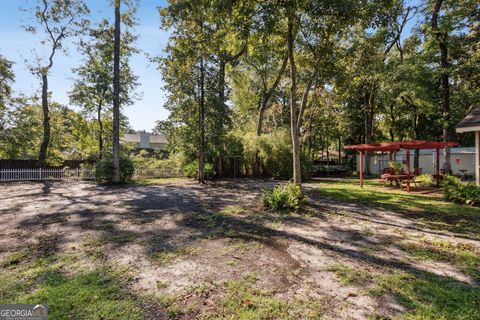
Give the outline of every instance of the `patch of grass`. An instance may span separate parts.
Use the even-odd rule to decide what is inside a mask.
[[[49,308],[49,318],[57,319],[140,319],[142,314],[141,309],[137,307],[135,298],[122,289],[124,285],[123,281],[114,270],[103,268],[96,270],[76,273],[77,269],[74,264],[77,260],[76,255],[63,255],[61,256],[38,257],[25,263],[14,265],[9,268],[1,268],[0,273],[0,303],[40,303],[47,304]],[[67,267],[69,272],[74,272],[70,275],[66,275],[62,270]],[[126,274],[122,270],[122,275]]]
[[[106,256],[104,250],[104,245],[106,244],[105,240],[95,237],[89,234],[82,236],[81,241],[81,246],[86,255],[94,260],[101,260],[105,259]]]
[[[234,243],[227,246],[222,250],[222,255],[229,255],[235,253],[242,253],[242,254],[246,253],[250,251],[255,251],[263,247],[264,246],[260,243],[255,241],[249,241],[241,239],[237,240],[235,240]]]
[[[174,318],[181,314],[182,310],[180,305],[178,301],[180,300],[180,295],[172,294],[165,294],[160,296],[157,300],[157,301],[167,312],[170,317]]]
[[[469,276],[476,279],[480,279],[480,254],[473,246],[466,244],[455,245],[448,241],[437,240],[431,241],[422,238],[421,243],[411,242],[404,242],[399,244],[401,248],[414,258],[422,260],[441,261],[449,262],[458,267],[463,272]]]
[[[276,297],[272,291],[263,288],[259,288],[255,285],[259,276],[255,273],[250,273],[239,279],[233,280],[225,282],[223,291],[218,301],[214,307],[206,310],[197,318],[202,319],[238,319],[242,320],[259,319],[321,319],[321,306],[317,303],[311,300],[298,299],[290,301],[282,300]]]
[[[134,233],[124,233],[126,234],[121,234],[117,235],[109,236],[108,241],[115,243],[117,245],[123,245],[129,243],[133,241],[139,237],[140,236]]]
[[[178,258],[197,254],[201,251],[197,248],[191,247],[181,247],[179,248],[175,248],[170,250],[168,249],[162,249],[158,251],[153,252],[150,256],[153,261],[159,264],[166,264],[171,262],[177,259]]]
[[[185,183],[191,180],[187,179],[189,178],[179,177],[174,177],[170,178],[158,178],[140,179],[135,181],[135,184],[144,184],[148,185],[165,184],[178,184]]]
[[[87,230],[111,230],[115,228],[115,226],[113,222],[95,222],[97,223],[91,222],[86,222],[81,224],[80,223],[80,228]]]
[[[228,205],[224,207],[223,207],[221,211],[220,212],[221,214],[230,215],[241,215],[246,213],[246,211],[243,207],[236,205]]]
[[[49,316],[53,319],[70,319],[74,318],[97,319],[141,319],[142,315],[141,309],[137,307],[133,298],[126,292],[122,288],[122,284],[110,275],[107,270],[97,270],[68,277],[57,271],[47,271],[44,275],[38,289],[34,293],[25,295],[15,302],[30,303],[43,303],[48,305],[49,309]]]
[[[28,259],[31,253],[30,250],[24,250],[26,249],[16,252],[12,253],[5,257],[1,264],[2,267],[6,267],[10,265],[14,265],[18,264],[22,261]]]
[[[0,265],[4,267],[15,265],[28,262],[36,259],[41,257],[48,258],[54,255],[56,250],[56,241],[54,237],[45,235],[39,235],[35,237],[35,242],[28,245],[17,250],[6,256]]]
[[[369,272],[341,264],[335,264],[328,267],[327,270],[334,272],[340,280],[340,282],[344,285],[364,283],[364,282],[372,280],[372,276]]]
[[[480,227],[480,208],[448,202],[444,201],[440,193],[429,194],[411,193],[407,193],[398,189],[392,189],[386,188],[377,180],[365,180],[364,189],[361,189],[357,179],[352,179],[346,178],[337,180],[323,180],[319,182],[317,192],[321,195],[347,202],[356,203],[368,206],[385,208],[411,216],[426,224],[433,229],[444,230],[455,232],[466,233],[471,237],[480,238],[478,231]]]
[[[376,287],[369,292],[378,295],[385,293],[393,294],[398,297],[400,303],[406,307],[407,311],[403,318],[407,319],[425,320],[452,319],[480,319],[480,291],[477,285],[475,286],[453,281],[452,279],[441,277],[427,273],[423,273],[418,275],[414,275],[401,271],[393,271],[386,275],[381,275],[376,277]]]
[[[160,280],[156,280],[156,285],[157,289],[163,289],[167,287],[168,287],[169,283],[168,285],[168,282]]]
[[[74,252],[59,255],[56,251],[55,239],[48,236],[39,236],[33,244],[20,251],[13,253],[7,266],[0,268],[0,303],[39,303],[48,304],[50,319],[142,319],[142,313],[140,299],[123,289],[132,279],[131,270],[125,268],[105,266],[97,268],[79,261],[78,255]]]

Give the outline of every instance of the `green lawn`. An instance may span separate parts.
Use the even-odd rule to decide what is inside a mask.
[[[144,184],[148,185],[155,184],[179,184],[191,181],[192,180],[184,177],[173,177],[171,178],[156,178],[140,179],[135,181],[136,184]]]
[[[405,191],[387,186],[386,188],[378,179],[365,180],[364,189],[360,188],[358,178],[346,178],[344,179],[324,179],[319,181],[316,191],[321,195],[347,202],[353,203],[357,203],[368,206],[387,209],[404,214],[423,222],[432,228],[467,234],[472,237],[479,238],[478,230],[480,229],[480,208],[471,206],[458,204],[450,202],[444,200],[441,192],[434,189],[426,190],[418,190],[412,187],[413,193],[408,193]]]
[[[107,265],[89,268],[85,268],[78,264],[79,258],[74,252],[62,255],[55,254],[50,248],[39,253],[37,248],[30,247],[21,252],[15,253],[2,262],[0,270],[0,303],[4,304],[13,303],[40,303],[47,304],[49,308],[49,319],[142,319],[142,310],[139,306],[142,299],[134,295],[124,288],[131,280],[128,276],[128,270],[119,270],[112,266]]]

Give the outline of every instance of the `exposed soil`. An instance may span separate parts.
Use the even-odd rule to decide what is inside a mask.
[[[289,300],[300,297],[308,297],[321,302],[324,319],[367,319],[373,315],[394,318],[406,311],[394,295],[371,296],[365,290],[369,283],[343,284],[331,265],[345,265],[372,273],[382,274],[388,267],[415,274],[424,272],[460,282],[474,284],[474,280],[447,262],[415,260],[404,251],[402,245],[422,241],[447,241],[455,245],[467,245],[480,251],[480,241],[463,237],[457,234],[431,230],[419,220],[400,213],[322,198],[314,192],[315,183],[304,184],[312,203],[305,214],[278,214],[263,210],[260,205],[260,189],[273,186],[276,182],[253,180],[239,180],[215,183],[203,186],[190,182],[162,185],[137,185],[121,187],[108,187],[86,182],[65,183],[60,182],[0,184],[0,260],[23,247],[39,243],[38,238],[47,239],[42,246],[48,245],[48,250],[60,253],[82,250],[82,259],[89,259],[88,254],[99,253],[98,264],[108,262],[116,265],[129,266],[135,276],[130,289],[137,294],[154,295],[181,294],[185,304],[194,300],[197,304],[197,313],[214,304],[220,285],[226,281],[239,278],[251,272],[258,273],[259,284],[273,291],[278,298]],[[149,318],[159,318],[160,311],[149,305],[144,307]],[[201,285],[207,288],[208,294],[191,291]],[[191,318],[193,314],[184,314],[184,318]],[[38,251],[46,249],[39,245]]]

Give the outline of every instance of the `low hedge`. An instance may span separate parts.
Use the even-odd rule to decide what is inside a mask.
[[[472,183],[465,184],[458,177],[452,176],[445,176],[443,179],[443,192],[446,200],[471,205],[475,205],[480,203],[480,187],[479,187]]]

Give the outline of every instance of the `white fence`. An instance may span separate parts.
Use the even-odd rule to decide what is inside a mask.
[[[32,181],[55,180],[95,180],[95,170],[89,169],[47,169],[37,168],[35,169],[0,169],[0,181]],[[174,168],[166,168],[164,169],[136,169],[134,175],[134,179],[160,178],[182,177],[182,170]]]
[[[0,181],[22,181],[45,180],[95,180],[95,170],[79,169],[45,169],[39,168],[37,169],[0,169]]]

